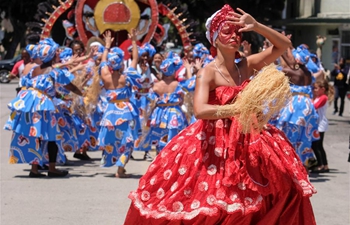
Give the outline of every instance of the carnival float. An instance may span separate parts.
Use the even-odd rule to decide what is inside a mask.
[[[58,43],[62,45],[66,45],[72,40],[79,39],[87,46],[94,41],[98,41],[103,42],[102,34],[107,30],[112,30],[116,44],[125,51],[130,45],[130,40],[128,40],[128,33],[131,29],[136,28],[138,44],[141,45],[148,42],[159,48],[167,38],[169,27],[174,26],[177,31],[182,43],[184,49],[190,48],[194,39],[191,31],[196,24],[194,20],[188,20],[188,14],[183,6],[176,1],[136,0],[68,0],[64,1],[60,0],[49,0],[39,4],[37,12],[32,22],[27,23],[30,32],[35,32],[39,34],[41,39],[51,37]],[[167,20],[167,23],[162,22]]]

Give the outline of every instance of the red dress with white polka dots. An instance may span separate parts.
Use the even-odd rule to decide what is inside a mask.
[[[267,124],[262,132],[254,134],[242,134],[239,129],[238,122],[234,119],[199,120],[174,137],[156,158],[140,181],[138,189],[130,193],[129,197],[132,201],[130,208],[125,221],[125,225],[148,224],[187,224],[191,225],[220,224],[315,224],[312,207],[310,203],[309,197],[316,192],[314,188],[309,182],[307,173],[291,145],[282,132],[274,127]],[[209,103],[215,105],[229,104],[245,85],[235,87],[219,87],[210,92]]]

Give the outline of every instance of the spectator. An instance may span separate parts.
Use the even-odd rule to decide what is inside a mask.
[[[334,105],[334,110],[333,114],[335,114],[339,112],[339,116],[343,115],[346,92],[347,92],[348,88],[347,80],[348,68],[345,67],[345,61],[347,61],[343,58],[341,58],[339,62],[339,64],[335,64],[333,71],[332,70],[331,75],[334,79],[335,96]],[[338,112],[338,100],[340,97],[340,107]]]

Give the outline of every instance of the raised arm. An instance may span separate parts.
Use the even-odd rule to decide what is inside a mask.
[[[287,48],[291,46],[291,42],[287,37],[280,33],[258,22],[250,15],[242,10],[238,8],[237,10],[242,14],[234,13],[236,12],[231,13],[227,18],[233,24],[238,25],[243,27],[238,31],[241,32],[254,31],[258,33],[266,38],[270,41],[272,45],[264,51],[259,53],[248,56],[247,59],[249,74],[253,74],[254,70],[259,70],[265,66],[270,64],[274,62]]]
[[[130,66],[131,67],[135,69],[137,68],[138,61],[139,59],[138,54],[138,50],[136,40],[137,42],[136,36],[137,38],[136,33],[136,29],[132,29],[131,34],[130,32],[129,36],[132,42],[132,54],[133,58],[131,63]]]
[[[101,60],[101,64],[103,64],[107,63],[107,59],[108,53],[111,47],[112,41],[113,43],[114,38],[111,37],[111,33],[110,31],[106,31],[104,35],[105,45],[105,47],[102,56]],[[105,77],[109,75],[110,76],[111,74],[109,70],[108,66],[103,66],[101,69],[101,78],[105,83]]]

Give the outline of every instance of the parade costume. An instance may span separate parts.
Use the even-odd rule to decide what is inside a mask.
[[[5,130],[11,130],[15,133],[12,138],[10,150],[10,163],[19,163],[42,164],[48,161],[53,161],[41,148],[47,141],[50,148],[54,147],[56,141],[60,141],[62,137],[62,125],[65,120],[57,110],[53,100],[56,93],[55,88],[55,83],[67,86],[71,81],[62,70],[57,69],[53,69],[47,73],[32,77],[34,67],[29,74],[25,76],[22,80],[23,87],[18,96],[8,104],[11,113],[10,117],[5,126]],[[54,44],[48,45],[43,42],[38,47],[38,54],[40,58],[44,63],[49,61],[55,56],[57,47]],[[58,162],[65,162],[65,159],[59,159]]]
[[[318,116],[311,99],[312,99],[312,85],[301,86],[292,84],[289,85],[292,93],[292,98],[286,107],[282,109],[280,113],[270,122],[284,132],[295,149],[301,161],[308,167],[312,166],[315,163],[316,159],[315,155],[311,148],[312,142],[319,139],[319,134],[317,130],[318,125],[317,124]],[[306,64],[308,60],[307,59],[309,54],[307,50],[299,47],[293,51],[294,57],[299,59],[301,63]],[[312,83],[316,80],[312,77],[313,81]]]
[[[147,96],[149,93],[154,84],[154,80],[152,76],[151,71],[149,67],[145,73],[141,73],[143,72],[138,64],[137,69],[137,70],[141,76],[140,82],[142,85],[140,89],[135,94],[132,98],[132,102],[137,106],[140,113],[140,124],[143,124],[145,122],[144,119],[145,115],[151,110],[149,107],[150,102]],[[156,52],[155,48],[151,45],[151,44],[147,43],[137,49],[139,50],[139,57],[140,57],[145,53],[147,53],[149,57],[153,57]],[[144,148],[142,148],[139,144],[141,140],[141,136],[135,141],[134,150],[137,151],[149,151]]]
[[[85,105],[88,110],[88,114],[86,119],[86,123],[89,129],[90,143],[89,149],[95,151],[100,149],[97,142],[99,134],[100,128],[100,122],[102,118],[103,112],[103,106],[105,101],[104,94],[103,83],[98,74],[97,69],[99,66],[95,63],[98,59],[103,54],[104,48],[100,43],[96,42],[91,44],[90,47],[97,45],[97,50],[92,58],[86,65],[87,69],[86,72],[92,76],[86,85],[87,87],[87,94],[84,100]],[[89,102],[91,97],[94,102]],[[94,87],[95,84],[98,88]],[[98,91],[98,93],[95,92]],[[95,96],[98,95],[98,97]]]
[[[70,91],[66,89],[63,85],[56,84],[56,91],[60,96],[60,98],[54,97],[54,103],[58,111],[65,120],[65,123],[62,122],[62,133],[62,139],[57,143],[58,147],[64,150],[59,152],[69,151],[67,152],[75,152],[79,147],[78,139],[77,134],[71,113],[70,106],[71,108],[72,101],[63,99],[70,94]],[[71,48],[65,48],[60,54],[60,62],[67,62],[71,58],[73,54]],[[68,68],[62,68],[61,70],[65,73],[66,77],[72,82],[75,78],[73,74],[69,72]]]
[[[183,101],[183,97],[185,93],[180,84],[176,88],[173,93],[165,93],[161,96],[154,92],[151,92],[147,97],[154,107],[153,108],[147,122],[147,134],[143,142],[142,140],[140,145],[143,149],[147,151],[151,150],[152,145],[155,145],[157,152],[161,151],[168,142],[182,130],[188,125],[186,117],[181,108],[181,105]],[[174,74],[178,65],[178,58],[173,58],[173,55],[169,55],[168,58],[163,61],[160,67],[162,72],[164,76],[170,76]]]
[[[307,172],[283,132],[270,125],[266,125],[269,118],[285,104],[285,99],[280,96],[289,97],[290,91],[288,85],[288,80],[283,73],[279,72],[272,66],[262,70],[251,82],[245,82],[239,86],[219,86],[209,92],[208,104],[218,106],[217,114],[222,115],[224,119],[199,120],[185,129],[172,139],[156,158],[140,181],[137,190],[130,193],[129,197],[132,201],[124,225],[141,224],[145,225],[166,224],[174,225],[187,224],[195,225],[218,224],[224,225],[239,224],[315,224],[309,197],[316,192],[308,180]],[[211,25],[225,21],[228,11],[233,11],[230,6],[226,5],[212,17]],[[264,111],[266,104],[272,106],[270,111]]]
[[[106,90],[105,94],[107,102],[105,108],[100,125],[100,131],[98,139],[98,145],[103,148],[102,165],[104,167],[117,166],[124,167],[128,160],[134,145],[134,141],[138,138],[141,127],[139,121],[139,112],[136,106],[129,100],[135,91],[141,87],[140,83],[138,83],[140,76],[134,68],[128,68],[122,76],[125,76],[126,82],[125,87],[120,88],[113,90]],[[108,62],[102,62],[100,68],[107,66],[115,70],[117,70],[121,68],[123,57],[123,53],[116,47],[111,49],[111,52],[107,55]]]
[[[204,225],[209,224],[315,224],[311,205],[308,196],[316,192],[308,180],[307,173],[285,135],[280,131],[272,126],[268,125],[259,133],[253,134],[242,134],[237,121],[234,117],[230,119],[206,120],[199,120],[175,136],[150,166],[147,172],[140,180],[138,189],[130,193],[129,197],[132,201],[127,217],[124,224],[192,224]],[[209,104],[222,105],[231,102],[244,87],[244,85],[235,87],[219,87],[209,93]]]
[[[55,98],[55,104],[57,108],[63,115],[66,121],[66,124],[65,129],[62,130],[63,132],[61,143],[62,148],[67,152],[74,152],[79,149],[79,144],[77,135],[77,131],[72,117],[72,113],[70,108],[72,103],[70,100],[64,100],[59,98]],[[70,91],[61,86],[57,86],[59,87],[56,87],[56,91],[62,96],[66,96],[70,94]],[[72,74],[72,79],[73,81],[74,77]]]

